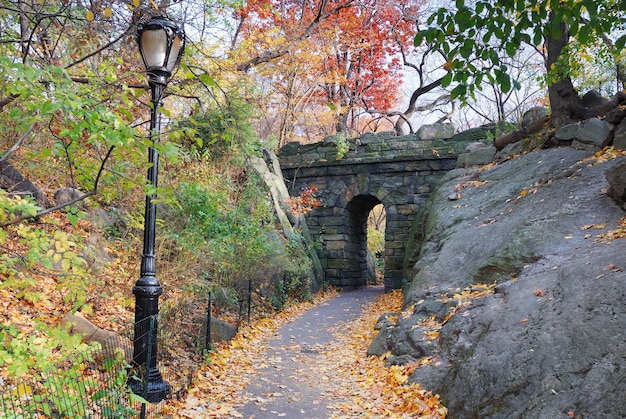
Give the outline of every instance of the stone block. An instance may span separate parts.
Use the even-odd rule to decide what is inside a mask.
[[[342,259],[337,258],[333,258],[333,259],[328,260],[327,267],[333,269],[342,269],[346,268],[346,261]]]
[[[423,125],[417,130],[417,135],[420,140],[447,139],[452,138],[455,133],[455,129],[453,125],[448,123],[437,123],[435,124]]]
[[[581,143],[588,144],[599,147],[603,147],[607,145],[611,138],[611,127],[606,122],[596,118],[592,118],[583,122],[575,135],[575,140]]]
[[[497,151],[495,147],[489,146],[490,147],[480,148],[470,153],[466,153],[459,155],[457,163],[457,167],[466,167],[479,166],[487,164],[492,163],[494,158]]]
[[[409,215],[413,215],[417,212],[417,208],[415,205],[411,204],[407,204],[405,205],[398,205],[397,207],[397,211],[399,215],[403,215],[405,216]]]
[[[615,129],[613,142],[613,146],[617,149],[626,150],[626,119],[624,119]]]

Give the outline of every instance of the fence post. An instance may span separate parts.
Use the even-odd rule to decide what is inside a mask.
[[[212,291],[210,291],[209,294],[208,302],[207,317],[206,329],[205,344],[205,349],[210,349],[211,335],[211,324],[212,308],[212,304],[214,300],[214,295]]]
[[[250,324],[251,304],[252,283],[252,279],[249,279],[248,284],[248,293],[247,312],[247,323]]]

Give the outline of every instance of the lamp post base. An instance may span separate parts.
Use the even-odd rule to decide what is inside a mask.
[[[157,369],[147,374],[145,381],[135,377],[131,377],[128,382],[128,384],[133,393],[142,397],[150,403],[158,403],[167,398],[171,391],[171,387],[169,383],[165,382]]]

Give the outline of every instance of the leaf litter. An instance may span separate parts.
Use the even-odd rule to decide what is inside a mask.
[[[374,327],[381,314],[392,312],[401,313],[402,296],[400,290],[378,296],[375,302],[365,305],[360,316],[351,322],[337,326],[333,331],[335,339],[329,346],[316,348],[316,374],[301,374],[302,379],[311,381],[311,385],[326,388],[327,418],[340,419],[364,417],[373,418],[445,418],[447,410],[441,403],[438,396],[422,389],[419,384],[409,382],[410,375],[420,364],[384,366],[389,355],[366,357],[367,349],[377,333]],[[250,381],[260,369],[275,368],[280,371],[282,360],[266,356],[269,341],[279,328],[311,308],[313,304],[300,304],[270,318],[259,320],[243,328],[232,341],[218,345],[211,353],[206,363],[198,371],[194,386],[190,389],[186,398],[168,403],[163,412],[170,418],[240,418],[244,417],[236,408],[246,402],[243,393]],[[267,394],[253,400],[261,407],[276,394]],[[321,304],[336,295],[327,293],[318,297],[314,304]],[[320,404],[322,400],[293,400],[308,404]],[[284,412],[271,412],[279,418]]]

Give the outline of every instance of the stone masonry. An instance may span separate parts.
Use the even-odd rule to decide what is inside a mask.
[[[409,245],[422,235],[420,218],[432,190],[442,175],[456,166],[457,157],[473,139],[433,139],[431,134],[426,140],[415,134],[397,137],[390,133],[367,134],[357,139],[344,140],[330,137],[319,143],[311,144],[289,143],[280,149],[279,158],[281,169],[291,196],[299,196],[307,186],[315,186],[319,191],[314,195],[323,204],[306,215],[312,241],[322,244],[318,253],[328,284],[342,287],[359,287],[367,284],[367,218],[373,207],[382,203],[386,210],[385,251],[385,271],[384,284],[386,290],[401,288],[408,272],[415,262],[416,250]],[[343,156],[339,151],[347,144],[348,150]]]

